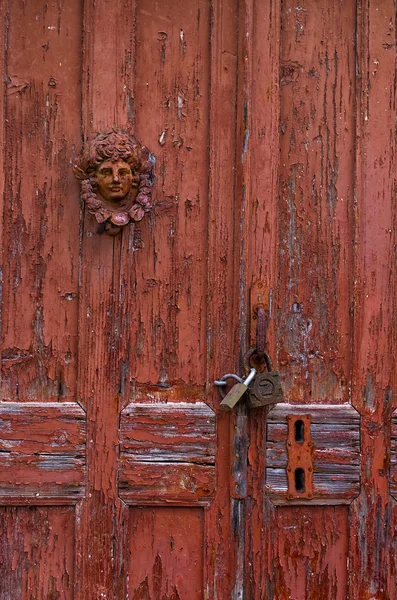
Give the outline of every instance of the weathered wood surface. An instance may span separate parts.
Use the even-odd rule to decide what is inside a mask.
[[[236,309],[238,293],[236,282],[234,237],[236,223],[231,217],[231,198],[235,198],[235,162],[234,149],[237,143],[236,127],[237,111],[236,103],[238,63],[238,2],[234,0],[220,0],[211,4],[210,41],[209,122],[209,151],[208,156],[209,178],[208,194],[206,287],[207,293],[206,335],[207,339],[205,376],[208,400],[217,406],[220,400],[211,383],[227,370],[238,368],[238,343],[235,333],[238,327],[239,316]],[[228,542],[234,535],[236,520],[230,502],[230,488],[231,484],[230,463],[234,430],[233,416],[219,415],[217,422],[217,486],[215,498],[205,513],[204,532],[204,561],[203,580],[204,598],[231,598],[236,576],[235,545]]]
[[[157,208],[149,220],[139,224],[137,236],[145,247],[135,255],[136,281],[134,291],[137,333],[134,344],[136,360],[132,360],[132,376],[139,382],[153,382],[166,385],[177,383],[204,385],[206,374],[207,333],[206,328],[206,306],[201,302],[207,291],[207,254],[209,166],[208,161],[210,105],[209,101],[210,5],[206,0],[181,4],[172,0],[166,0],[154,5],[143,0],[136,0],[136,47],[133,110],[135,133],[156,154]]]
[[[277,406],[268,413],[266,436],[266,491],[273,503],[277,505],[286,504],[348,504],[360,494],[361,457],[360,452],[360,414],[350,405],[299,405],[286,404]],[[288,429],[287,420],[289,415],[297,416],[310,414],[311,421],[310,432],[313,445],[312,467],[313,471],[313,499],[288,499],[288,484],[286,471],[288,464]]]
[[[129,599],[136,600],[158,599],[177,600],[184,598],[191,600],[201,600],[206,597],[210,597],[209,582],[203,578],[204,558],[203,548],[205,544],[203,524],[203,510],[199,508],[175,508],[171,510],[166,508],[131,508],[128,530],[129,545],[128,562],[129,579],[128,584]]]
[[[249,126],[246,160],[252,160],[246,186],[239,191],[249,198],[243,213],[244,273],[245,291],[261,274],[268,282],[271,317],[269,349],[282,374],[287,402],[295,403],[346,403],[350,398],[353,323],[352,318],[354,206],[355,10],[354,3],[329,1],[297,3],[290,2],[263,4],[247,0],[244,4],[250,16],[245,31],[249,53],[241,55],[253,71],[244,88],[248,93],[246,106]],[[244,592],[251,598],[304,599],[309,597],[346,600],[347,578],[346,558],[348,518],[341,519],[337,534],[345,551],[333,556],[330,530],[327,544],[323,544],[323,523],[333,519],[335,507],[315,508],[308,529],[306,509],[274,508],[264,497],[259,482],[265,480],[264,433],[264,413],[250,415],[250,441],[248,450],[249,486]],[[265,168],[258,172],[252,164],[265,154],[257,151],[260,145],[274,149]],[[293,531],[282,525],[284,516],[293,510]],[[319,558],[316,564],[304,561],[305,547]],[[276,136],[269,120],[269,111],[275,112],[278,129]],[[249,304],[244,296],[240,320],[247,322],[243,307]],[[269,178],[266,185],[257,185],[260,176]],[[296,566],[285,571],[290,559]],[[277,81],[275,85],[272,68],[276,69]]]
[[[188,403],[180,402],[163,404],[132,404],[122,411],[120,423],[120,452],[139,462],[181,462],[214,465],[216,448],[216,422],[214,412],[204,403]]]
[[[143,505],[176,504],[180,505],[207,504],[214,495],[216,482],[215,460],[216,456],[216,425],[215,414],[206,404],[197,402],[193,404],[180,402],[163,404],[131,404],[122,412],[120,426],[120,445],[119,490],[120,497],[128,504]]]
[[[395,3],[391,1],[361,0],[357,2],[357,69],[356,92],[357,115],[356,122],[356,174],[354,292],[354,321],[355,325],[353,341],[352,403],[362,415],[362,493],[354,503],[350,515],[351,521],[349,562],[350,566],[349,595],[352,600],[387,599],[397,597],[395,549],[397,516],[396,505],[389,495],[389,471],[391,414],[396,405],[395,391],[396,387],[396,218],[396,50]]]
[[[0,507],[0,600],[38,599],[43,600],[74,600],[74,548],[75,544],[74,533],[75,516],[73,507],[45,507]]]
[[[85,466],[86,430],[85,413],[77,403],[14,403],[8,402],[0,404],[0,504],[66,504],[77,501],[85,494]]]
[[[348,539],[345,533],[349,528],[347,507],[297,507],[278,509],[275,533],[275,553],[280,562],[279,567],[275,571],[274,596],[270,596],[278,599],[296,598],[307,600],[321,600],[337,598],[348,600],[348,575],[346,567],[348,556]]]
[[[4,34],[0,37],[6,42],[5,69],[6,95],[4,101],[4,162],[3,166],[5,195],[2,228],[2,360],[1,399],[15,401],[39,401],[76,398],[77,364],[77,308],[79,245],[79,212],[76,207],[75,186],[69,162],[80,142],[81,68],[81,2],[73,0],[63,7],[39,0],[27,3],[18,0],[8,3],[2,24]]]
[[[11,486],[0,488],[0,513],[0,600],[131,598],[135,600],[390,600],[396,597],[395,504],[388,492],[396,493],[396,434],[390,423],[395,404],[396,293],[395,6],[393,0],[241,1],[122,0],[57,3],[18,0],[0,3],[2,39],[0,58],[5,74],[0,83],[5,118],[0,125],[1,192],[2,349],[1,405],[7,432],[0,432],[0,476]],[[180,428],[171,418],[164,430],[139,413],[139,404],[150,404],[159,414],[179,403],[206,403],[216,411],[219,401],[211,382],[227,371],[241,371],[241,357],[255,341],[248,312],[250,285],[261,278],[269,295],[268,348],[282,375],[287,402],[304,414],[315,401],[312,429],[315,462],[314,485],[331,505],[356,494],[361,477],[361,495],[348,506],[273,506],[264,483],[285,493],[285,409],[248,411],[242,402],[233,415],[219,415],[216,442],[196,439],[204,420]],[[79,192],[68,163],[90,131],[125,123],[156,154],[157,207],[145,221],[112,240],[99,236],[79,208]],[[64,481],[82,495],[76,507],[39,505],[76,501]],[[67,421],[68,402],[80,402],[85,414],[75,405]],[[172,449],[167,446],[168,426],[176,437]],[[335,405],[338,421],[326,405]],[[363,442],[359,474],[359,439]],[[19,418],[10,414],[18,404]],[[351,401],[358,413],[344,406]]]
[[[397,412],[395,411],[392,416],[391,428],[390,437],[391,440],[390,445],[390,492],[393,497],[397,500]]]
[[[284,374],[285,393],[289,401],[340,403],[348,400],[352,354],[351,344],[352,324],[351,320],[353,279],[354,185],[355,111],[355,3],[330,0],[300,4],[287,0],[283,5],[281,18],[280,113],[280,183],[278,203],[279,258],[278,285],[275,296],[279,364]]]
[[[130,349],[133,345],[131,322],[134,281],[132,266],[134,251],[134,226],[113,238],[106,235],[98,235],[96,220],[86,213],[83,217],[81,232],[79,286],[79,342],[78,395],[87,413],[87,495],[77,508],[75,600],[104,597],[110,600],[126,597],[125,565],[127,509],[118,496],[117,484],[118,468],[118,427],[121,408],[127,403],[130,386]],[[88,2],[84,4],[83,26],[84,30],[82,99],[83,135],[86,139],[90,133],[113,126],[126,126],[128,93],[133,75],[129,67],[134,61],[134,5],[126,12],[124,2],[118,0],[112,4]]]
[[[275,293],[277,289],[279,220],[278,215],[278,185],[280,152],[273,151],[280,146],[279,112],[280,87],[279,82],[281,23],[281,4],[276,0],[264,3],[253,0],[240,1],[239,52],[240,91],[239,118],[239,145],[236,153],[237,173],[242,173],[242,177],[237,176],[236,187],[237,219],[241,222],[239,243],[241,259],[235,269],[240,278],[239,314],[240,326],[239,339],[241,356],[247,348],[247,336],[250,346],[256,343],[254,332],[245,329],[252,317],[248,314],[249,298],[248,294],[251,284],[259,279],[264,282],[269,308],[268,348],[273,359],[276,359],[276,332],[279,325],[275,318],[276,310]],[[250,436],[235,437],[237,443],[233,454],[246,452],[245,488],[246,492],[245,511],[236,510],[233,516],[236,535],[239,545],[235,560],[236,583],[233,600],[246,597],[256,600],[274,596],[273,573],[276,528],[274,507],[264,494],[265,468],[265,427],[267,410],[260,409],[246,418],[245,428]],[[236,474],[245,474],[241,468]]]

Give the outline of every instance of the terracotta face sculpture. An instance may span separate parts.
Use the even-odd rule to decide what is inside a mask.
[[[123,130],[113,128],[104,132],[96,133],[89,138],[80,155],[74,162],[73,169],[75,176],[82,181],[82,199],[85,203],[89,212],[94,215],[99,225],[98,231],[104,231],[111,235],[116,235],[127,223],[140,221],[151,208],[151,188],[153,181],[153,172],[154,159],[147,149],[138,142],[135,137]]]
[[[112,161],[108,160],[103,162],[97,170],[95,174],[96,180],[96,191],[99,196],[112,207],[114,204],[117,208],[118,203],[128,195],[131,189],[133,178],[130,166],[123,160]]]

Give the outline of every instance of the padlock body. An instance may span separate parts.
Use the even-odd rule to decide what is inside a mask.
[[[231,410],[248,390],[248,386],[243,383],[236,383],[230,390],[222,401],[220,405],[220,410]]]
[[[257,375],[249,388],[249,403],[252,408],[257,408],[278,403],[284,402],[283,392],[279,373],[274,371],[257,374]]]

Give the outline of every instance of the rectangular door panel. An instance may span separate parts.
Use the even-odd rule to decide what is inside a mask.
[[[292,597],[296,600],[346,600],[347,596],[348,568],[348,509],[344,507],[320,507],[288,508],[277,508],[275,544],[277,554],[280,558],[280,563],[275,569],[275,578],[274,597],[278,600],[288,600]]]
[[[0,600],[73,600],[74,596],[75,515],[74,507],[0,507]]]
[[[86,426],[85,413],[77,403],[24,403],[9,402],[0,404],[0,504],[64,504],[75,503],[85,495],[86,462],[85,458],[86,444]]]
[[[215,494],[216,478],[215,464],[216,452],[216,422],[214,412],[204,403],[171,402],[166,404],[131,404],[122,412],[120,427],[120,455],[119,496],[128,504],[149,505],[158,504],[169,505],[173,504],[180,505],[208,504]]]
[[[133,600],[142,600],[154,598],[161,598],[165,600],[202,600],[204,596],[204,510],[199,508],[134,508],[129,510],[128,541],[129,554],[128,559],[128,587],[129,597]]]

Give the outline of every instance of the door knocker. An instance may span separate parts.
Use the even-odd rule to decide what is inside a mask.
[[[111,128],[105,131],[92,134],[88,139],[80,154],[73,162],[73,172],[77,179],[81,180],[81,197],[87,208],[89,213],[93,214],[99,225],[98,232],[105,232],[110,235],[117,235],[128,223],[141,221],[146,213],[152,209],[151,188],[154,181],[153,170],[155,158],[134,136],[122,129]]]

